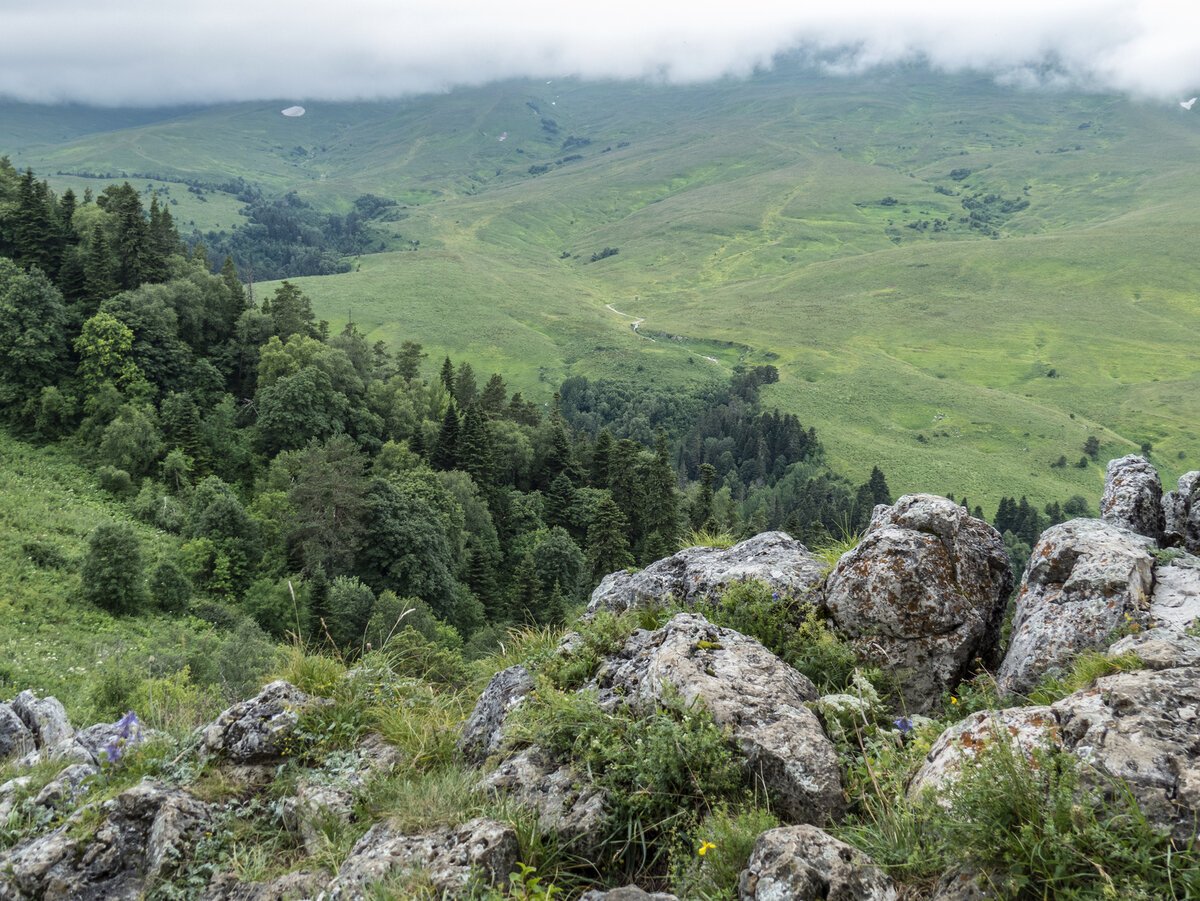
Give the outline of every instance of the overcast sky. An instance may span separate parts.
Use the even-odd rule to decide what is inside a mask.
[[[1007,0],[984,3],[977,0],[723,0],[319,0],[0,0],[0,94],[25,100],[141,105],[259,99],[318,100],[392,97],[517,76],[648,78],[680,82],[748,73],[780,53],[801,47],[833,61],[835,70],[857,70],[898,60],[925,59],[938,68],[986,70],[1002,79],[1031,82],[1053,61],[1055,78],[1092,91],[1120,91],[1155,100],[1182,99],[1200,90],[1200,3],[1195,0]]]

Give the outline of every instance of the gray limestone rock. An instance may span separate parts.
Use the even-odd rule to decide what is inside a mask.
[[[1130,455],[1111,461],[1107,464],[1105,486],[1100,507],[1101,519],[1149,538],[1157,543],[1163,535],[1164,517],[1161,483],[1156,469],[1141,456]]]
[[[329,877],[318,873],[300,871],[286,874],[268,883],[241,883],[233,873],[222,874],[213,880],[200,897],[200,901],[308,901],[320,897]]]
[[[602,831],[606,815],[605,800],[601,791],[570,766],[558,763],[536,747],[525,749],[503,761],[497,768],[484,777],[480,785],[487,792],[508,796],[523,806],[536,812],[543,827],[551,829],[581,854],[603,838]]]
[[[1180,477],[1176,490],[1166,493],[1162,500],[1164,518],[1163,533],[1163,546],[1179,546],[1193,554],[1200,554],[1200,471],[1191,471]]]
[[[820,586],[826,567],[802,545],[783,532],[765,532],[724,550],[700,547],[688,548],[634,573],[619,571],[606,576],[592,594],[588,607],[589,614],[603,609],[619,612],[645,604],[652,604],[673,598],[689,606],[716,600],[730,584],[748,580],[759,580],[771,586],[773,590],[792,596],[808,594]]]
[[[1029,692],[1043,675],[1063,671],[1080,651],[1102,647],[1116,629],[1134,622],[1145,628],[1149,619],[1153,578],[1153,540],[1103,521],[1078,519],[1046,529],[1032,552],[1017,601],[1010,646],[997,675],[1001,693]]]
[[[202,740],[205,750],[238,762],[253,762],[287,755],[287,741],[296,728],[300,710],[317,701],[285,681],[277,681],[269,684],[254,698],[234,705],[223,712],[202,730]]]
[[[844,555],[830,575],[825,590],[826,606],[841,631],[852,637],[900,679],[908,711],[923,712],[963,678],[978,657],[989,663],[995,653],[1006,600],[1013,584],[1009,562],[1000,533],[948,499],[930,495],[908,495],[890,507],[878,506],[860,545]]]
[[[401,833],[386,823],[375,824],[358,842],[340,868],[337,877],[331,885],[331,899],[363,898],[365,888],[390,876],[416,870],[427,878],[440,898],[467,897],[470,878],[477,872],[489,884],[501,884],[515,867],[520,852],[516,833],[510,825],[487,819],[476,819],[460,826],[411,835]]]
[[[739,901],[896,901],[898,895],[891,879],[863,853],[813,826],[802,825],[770,830],[757,838],[746,868],[739,877]]]
[[[10,704],[11,708],[21,719],[33,735],[38,748],[54,747],[73,737],[74,732],[63,705],[54,697],[39,698],[32,690],[24,690]]]
[[[66,767],[52,780],[43,787],[34,800],[34,805],[53,808],[73,803],[86,793],[85,781],[100,772],[96,766],[85,763],[78,763]]]
[[[1109,647],[1106,652],[1109,656],[1119,656],[1130,652],[1137,655],[1146,669],[1161,670],[1185,666],[1189,667],[1200,666],[1200,637],[1165,628],[1156,628],[1125,636]]]
[[[516,665],[497,673],[491,680],[482,694],[465,725],[457,746],[464,759],[473,764],[479,764],[499,749],[503,736],[503,726],[509,713],[517,707],[534,688],[534,678],[524,666]]]
[[[12,757],[23,757],[35,750],[35,740],[33,734],[19,715],[8,704],[0,704],[0,760]]]
[[[812,683],[753,639],[732,630],[716,627],[696,613],[679,613],[658,631],[635,631],[621,651],[603,664],[595,679],[603,705],[632,707],[650,715],[670,694],[686,705],[701,704],[718,725],[728,727],[755,777],[765,786],[781,815],[795,822],[825,823],[840,816],[845,806],[835,749],[814,713],[806,705],[818,696]]]
[[[594,890],[589,891],[580,896],[579,901],[678,901],[677,896],[666,893],[648,893],[636,885],[629,885],[605,891]]]
[[[1200,559],[1189,554],[1169,560],[1156,566],[1154,572],[1155,583],[1151,599],[1150,620],[1156,626],[1181,631],[1186,629],[1200,617]]]

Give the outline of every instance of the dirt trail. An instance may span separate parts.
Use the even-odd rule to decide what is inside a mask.
[[[609,311],[619,316],[632,320],[630,324],[631,329],[640,337],[655,343],[657,339],[641,333],[639,327],[646,320],[643,318],[638,318],[617,309],[610,303],[605,305]],[[703,359],[714,364],[720,365],[720,361],[714,357],[697,354]]]

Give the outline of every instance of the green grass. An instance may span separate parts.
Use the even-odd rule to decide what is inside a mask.
[[[0,432],[0,590],[0,693],[7,697],[27,688],[59,697],[76,723],[97,712],[98,692],[114,691],[118,701],[137,692],[139,680],[154,659],[173,672],[186,658],[209,627],[192,620],[155,613],[132,617],[115,617],[79,599],[79,564],[86,553],[88,535],[94,527],[109,520],[131,520],[126,510],[96,486],[95,478],[60,449],[34,447]],[[177,539],[133,521],[148,565],[174,545]],[[57,557],[56,565],[46,565],[50,557]]]
[[[241,176],[271,191],[293,189],[323,207],[342,210],[365,190],[398,199],[393,236],[418,248],[364,256],[344,275],[297,280],[335,329],[350,316],[375,339],[422,341],[434,367],[443,354],[470,360],[477,372],[501,371],[514,387],[543,402],[568,374],[617,377],[679,389],[725,376],[737,363],[774,363],[782,376],[766,398],[817,428],[835,468],[857,482],[880,464],[894,491],[954,492],[990,509],[1001,495],[1027,494],[1038,502],[1100,492],[1101,469],[1049,468],[1060,455],[1075,462],[1089,434],[1101,438],[1103,456],[1120,456],[1148,440],[1167,479],[1200,459],[1200,342],[1191,261],[1200,249],[1200,188],[1190,176],[1200,139],[1196,121],[1174,110],[1109,96],[1015,91],[975,78],[903,69],[859,79],[819,78],[785,65],[751,79],[692,86],[518,81],[380,104],[311,104],[302,120],[284,120],[277,104],[244,104],[162,113],[104,132],[81,111],[64,111],[56,131],[41,108],[16,107],[10,116],[16,163],[47,171],[142,172],[215,181]],[[991,193],[1030,205],[996,222],[998,241],[960,223],[963,196]],[[224,223],[228,214],[212,195],[203,214]],[[947,222],[942,231],[909,229],[908,222]],[[561,148],[569,134],[592,140],[586,147]],[[587,262],[603,247],[620,248],[616,257]]]

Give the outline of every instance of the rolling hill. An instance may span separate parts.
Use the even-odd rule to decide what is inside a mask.
[[[436,362],[444,352],[508,374],[519,389],[545,400],[567,374],[622,378],[674,388],[715,378],[739,363],[774,363],[782,376],[766,398],[818,428],[835,467],[859,482],[878,463],[896,490],[952,491],[989,504],[1018,486],[1036,500],[1097,495],[1102,472],[1075,466],[1088,435],[1100,437],[1103,459],[1153,444],[1153,459],[1169,478],[1200,460],[1200,318],[1194,262],[1200,249],[1200,187],[1191,172],[1200,149],[1200,119],[1181,110],[1102,95],[1022,90],[983,79],[905,68],[851,78],[824,77],[786,61],[750,79],[680,87],[641,83],[511,82],[383,103],[308,103],[300,120],[278,115],[290,101],[172,110],[109,111],[5,105],[0,116],[0,151],[48,176],[56,187],[106,184],[113,177],[168,190],[177,221],[202,231],[228,229],[242,221],[232,183],[239,179],[270,193],[293,191],[320,207],[343,212],[363,192],[397,200],[388,251],[358,257],[350,274],[296,279],[335,328],[351,316],[372,338],[420,340]]]

